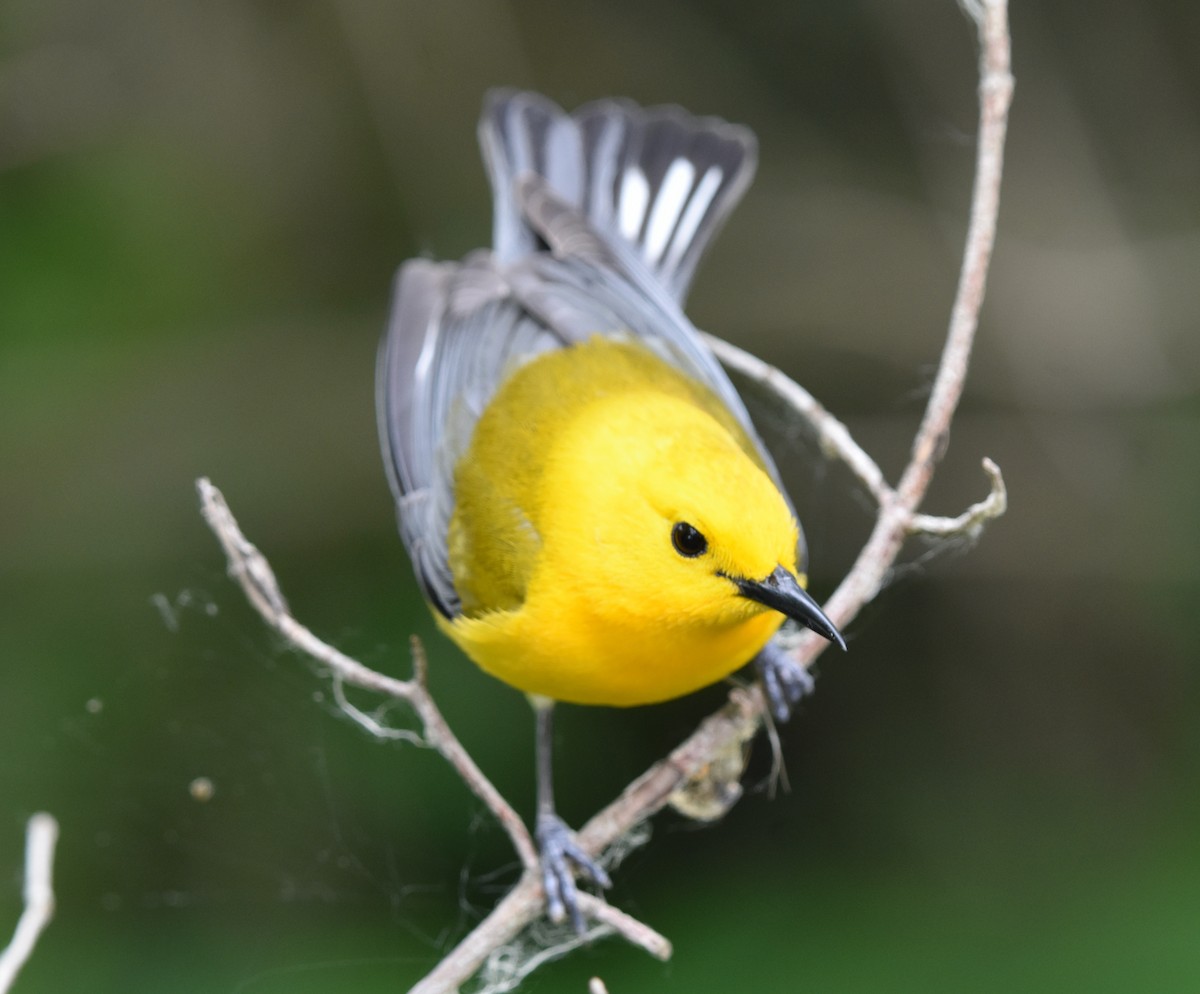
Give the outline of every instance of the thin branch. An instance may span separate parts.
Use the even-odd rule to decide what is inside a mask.
[[[989,458],[983,458],[982,466],[990,481],[991,487],[989,495],[954,518],[915,514],[911,516],[909,526],[911,533],[939,537],[963,536],[974,539],[986,524],[1004,514],[1007,509],[1007,491],[999,466]]]
[[[709,339],[716,355],[729,366],[771,388],[815,428],[827,455],[845,462],[878,503],[874,531],[824,610],[843,629],[877,593],[908,536],[916,532],[935,535],[972,534],[1005,509],[1006,496],[998,468],[988,460],[983,464],[993,483],[990,496],[955,518],[937,518],[917,513],[947,442],[952,419],[962,393],[994,240],[1008,108],[1012,87],[1006,0],[964,0],[963,6],[977,22],[980,41],[980,113],[976,173],[963,263],[938,372],[906,467],[896,488],[889,486],[875,461],[853,440],[846,428],[809,394],[772,367],[719,340]],[[413,640],[414,679],[401,681],[373,672],[315,637],[289,614],[268,563],[242,536],[218,491],[206,479],[198,482],[205,517],[222,542],[234,577],[267,622],[292,644],[330,668],[340,680],[411,703],[422,722],[427,743],[437,747],[507,829],[526,869],[520,880],[487,917],[412,990],[411,994],[448,994],[455,991],[545,910],[535,851],[527,829],[454,739],[424,686],[424,650]],[[760,687],[733,691],[727,704],[705,720],[689,738],[630,785],[577,833],[582,848],[596,858],[647,820],[716,758],[745,742],[763,721],[764,703]],[[591,917],[662,958],[671,953],[667,940],[598,899],[584,894],[584,911]],[[828,644],[812,633],[802,632],[788,645],[794,659],[806,667]]]
[[[387,728],[346,700],[342,686],[346,682],[408,703],[424,725],[424,743],[436,748],[505,828],[525,868],[520,882],[483,923],[460,944],[455,962],[470,961],[470,970],[450,987],[442,986],[433,973],[425,981],[433,986],[418,985],[413,991],[449,991],[477,971],[492,950],[508,942],[544,910],[544,898],[536,848],[522,819],[489,781],[451,731],[429,693],[425,681],[427,663],[424,649],[417,637],[410,640],[415,675],[410,681],[398,680],[372,670],[319,639],[291,615],[268,561],[245,537],[219,489],[206,478],[196,481],[203,516],[226,552],[229,576],[238,581],[247,597],[266,622],[291,644],[331,670],[335,697],[341,709],[377,738],[401,738],[413,741],[415,733]],[[670,943],[649,927],[592,896],[582,894],[581,908],[607,928],[662,959],[669,955]]]
[[[413,730],[400,728],[394,728],[382,722],[372,714],[365,712],[349,701],[345,693],[344,680],[335,672],[332,676],[332,691],[339,709],[374,738],[401,741],[420,747],[428,747],[429,743]]]
[[[793,412],[808,422],[815,432],[823,454],[828,459],[838,459],[845,463],[879,505],[890,499],[892,491],[877,463],[853,438],[848,428],[822,405],[806,390],[777,368],[713,335],[702,333],[702,337],[721,363],[774,393]]]
[[[18,974],[31,955],[41,934],[53,918],[56,903],[53,888],[53,866],[59,826],[55,818],[48,813],[37,813],[28,820],[26,834],[25,873],[23,894],[24,909],[10,943],[0,956],[0,994],[6,994],[11,988]]]
[[[379,674],[324,642],[291,615],[267,560],[244,536],[220,491],[205,477],[196,482],[204,518],[226,552],[229,576],[237,581],[264,621],[293,646],[333,671],[336,691],[340,693],[339,681],[405,701],[414,709],[423,725],[425,742],[436,749],[449,761],[464,782],[490,810],[508,834],[526,870],[539,866],[536,848],[522,819],[489,781],[451,731],[425,686],[426,659],[422,645],[414,636],[411,646],[415,677],[406,681]]]
[[[526,871],[517,884],[472,932],[467,935],[426,977],[409,990],[409,994],[451,994],[478,972],[493,952],[511,943],[527,925],[543,913],[545,904],[539,873]]]
[[[410,990],[409,994],[450,994],[483,968],[497,951],[505,948],[544,914],[544,897],[539,875],[526,873],[498,906],[429,974]],[[580,891],[577,897],[585,918],[598,923],[581,936],[571,934],[567,940],[532,956],[513,969],[513,982],[518,981],[543,963],[559,958],[573,949],[609,934],[617,934],[661,961],[669,960],[673,947],[666,938],[643,923],[592,894]]]
[[[419,692],[414,695],[411,702],[424,726],[426,739],[443,755],[494,815],[508,834],[527,874],[539,875],[539,862],[536,848],[525,824],[518,814],[484,775],[451,730],[425,687],[424,676],[427,666],[424,648],[415,635],[411,640],[411,651],[417,670]]]
[[[934,468],[946,446],[951,422],[963,389],[983,298],[996,233],[1008,112],[1014,84],[1010,69],[1011,56],[1006,0],[972,0],[965,8],[977,24],[980,42],[980,116],[974,185],[962,265],[947,337],[925,414],[913,444],[913,455],[897,487],[904,505],[914,511],[926,493]]]
[[[589,854],[598,856],[667,804],[671,797],[715,757],[744,742],[763,714],[763,700],[759,688],[734,690],[727,705],[705,720],[687,741],[628,786],[616,800],[592,818],[577,834],[578,841]],[[527,926],[544,913],[544,901],[539,874],[527,872],[494,910],[412,990],[409,994],[449,994],[460,987],[481,968],[493,951],[508,944]],[[595,910],[582,892],[580,896],[586,914],[593,914]],[[658,955],[633,936],[623,931],[623,937]],[[662,939],[667,955],[671,947]]]
[[[1013,90],[1006,0],[975,0],[965,9],[976,21],[980,44],[980,112],[975,176],[964,255],[946,340],[931,394],[913,445],[911,458],[893,495],[882,501],[874,530],[852,568],[825,607],[825,612],[842,628],[878,593],[912,527],[913,518],[929,487],[934,470],[947,445],[951,423],[963,390],[995,237],[1009,105]],[[818,637],[804,637],[794,657],[807,666],[823,648]]]
[[[985,465],[994,486],[991,497],[953,520],[916,515],[949,439],[950,426],[963,390],[995,238],[1008,114],[1014,84],[1010,69],[1011,55],[1006,0],[966,0],[962,7],[976,22],[980,44],[980,112],[975,175],[963,260],[946,339],[933,388],[913,444],[910,460],[894,489],[886,485],[876,463],[851,439],[845,427],[808,394],[776,369],[718,340],[709,339],[720,360],[773,390],[814,426],[827,452],[846,462],[879,503],[879,512],[872,532],[853,566],[825,606],[825,613],[841,628],[845,628],[880,589],[910,533],[953,534],[959,521],[968,529],[1002,513],[1007,503],[998,467],[989,461]],[[806,631],[796,641],[792,657],[808,667],[828,643]]]
[[[672,944],[665,937],[629,915],[600,898],[585,892],[578,894],[580,908],[586,917],[597,922],[631,942],[661,961],[668,961],[672,954]]]

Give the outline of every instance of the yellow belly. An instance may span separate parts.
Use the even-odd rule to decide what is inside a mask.
[[[623,626],[613,620],[574,614],[571,624],[539,610],[537,603],[528,603],[519,610],[495,612],[475,618],[437,619],[443,629],[481,669],[522,691],[566,702],[595,705],[632,706],[659,702],[681,696],[718,681],[747,663],[780,627],[782,615],[766,610],[735,624],[718,627],[678,623],[647,630],[644,625]]]

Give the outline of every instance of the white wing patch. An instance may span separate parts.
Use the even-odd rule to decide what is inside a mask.
[[[695,174],[695,168],[689,160],[677,157],[670,165],[659,188],[648,224],[645,242],[645,256],[649,262],[656,264],[660,259],[691,190]]]
[[[643,171],[635,167],[626,171],[622,179],[619,210],[620,233],[631,242],[637,242],[649,198],[649,183]]]
[[[709,167],[697,185],[676,229],[666,263],[667,268],[674,268],[691,243],[694,236],[723,179],[723,171],[719,166],[714,165]]]

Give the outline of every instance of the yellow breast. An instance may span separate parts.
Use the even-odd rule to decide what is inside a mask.
[[[450,563],[464,612],[441,625],[481,668],[525,692],[576,703],[634,705],[674,698],[720,679],[748,661],[778,628],[783,616],[739,595],[730,576],[766,576],[778,563],[794,570],[797,529],[788,506],[770,480],[742,428],[711,393],[638,345],[599,338],[534,359],[512,375],[485,411],[456,473],[456,506],[449,537]],[[703,556],[684,555],[672,545],[672,528],[685,521],[708,537]]]

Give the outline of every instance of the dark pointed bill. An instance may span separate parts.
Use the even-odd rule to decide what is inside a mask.
[[[771,608],[800,623],[846,650],[844,639],[816,602],[801,586],[793,574],[782,566],[777,566],[765,580],[752,580],[729,577],[737,586],[741,596],[751,599]]]

